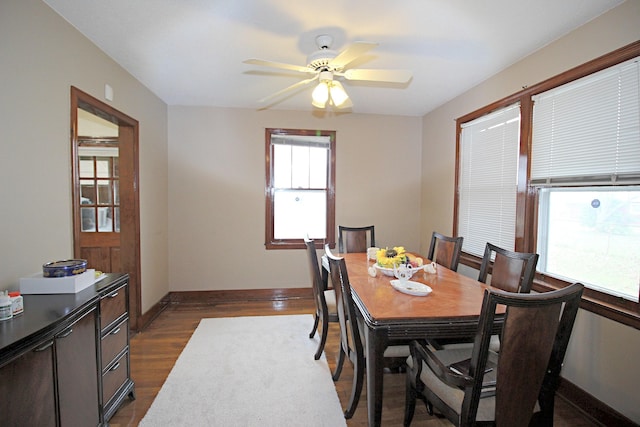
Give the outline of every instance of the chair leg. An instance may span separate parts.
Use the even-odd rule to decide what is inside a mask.
[[[345,358],[345,353],[341,345],[340,347],[338,359],[335,370],[332,376],[333,381],[337,381],[339,379],[344,362]]]
[[[411,379],[410,374],[406,375],[406,398],[405,405],[404,426],[407,427],[411,424],[414,414],[416,403],[417,393]]]
[[[328,332],[328,320],[326,316],[322,316],[322,328],[319,345],[315,355],[314,354],[314,359],[317,360],[321,357],[323,351],[326,343]]]
[[[536,413],[533,418],[535,422],[532,421],[532,425],[549,427],[547,426],[553,426],[553,420],[555,397],[555,392],[544,384],[543,385],[540,394],[538,402],[540,407],[540,412]]]
[[[309,335],[309,338],[313,338],[317,330],[317,327],[319,323],[319,317],[317,313],[316,313],[314,317],[314,322],[312,330]]]
[[[352,390],[348,406],[344,413],[345,419],[351,419],[358,405],[363,386],[365,369],[364,359],[360,360],[356,360],[354,363],[354,374]]]

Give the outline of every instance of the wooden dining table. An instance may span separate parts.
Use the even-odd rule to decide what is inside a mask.
[[[393,288],[390,283],[394,278],[377,271],[376,277],[372,277],[368,270],[375,262],[368,259],[366,253],[348,253],[338,255],[344,257],[352,290],[353,299],[366,324],[366,351],[367,405],[369,426],[380,426],[382,413],[384,352],[388,345],[407,343],[413,339],[462,338],[473,337],[476,331],[485,290],[488,286],[471,278],[438,265],[435,273],[428,273],[422,270],[414,274],[410,281],[420,282],[430,287],[432,291],[427,296],[416,296],[403,293]],[[323,267],[328,268],[326,257],[323,261]],[[496,332],[500,330],[500,325],[496,324]],[[431,262],[423,257],[425,263]]]

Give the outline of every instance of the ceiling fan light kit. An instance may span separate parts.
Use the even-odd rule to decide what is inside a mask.
[[[329,88],[327,84],[321,81],[312,92],[312,106],[319,108],[324,108],[329,98]]]
[[[411,72],[405,70],[345,69],[353,61],[376,46],[376,43],[362,42],[356,42],[348,46],[340,52],[330,49],[333,39],[330,35],[318,35],[316,41],[319,50],[310,54],[307,58],[307,66],[292,65],[257,59],[247,59],[244,63],[301,72],[316,75],[313,77],[299,82],[264,98],[259,102],[264,102],[278,98],[295,90],[299,90],[317,79],[319,81],[312,93],[312,106],[319,108],[326,108],[327,104],[339,108],[348,108],[353,105],[343,86],[335,77],[345,78],[345,80],[398,83],[407,83],[411,78]]]
[[[312,105],[317,108],[325,108],[327,104],[327,101],[331,100],[330,104],[338,108],[346,108],[345,103],[349,98],[341,83],[335,80],[332,72],[328,71],[320,71],[319,78],[320,82],[312,92]]]
[[[338,81],[333,81],[333,82],[330,88],[330,94],[333,105],[339,108],[346,108],[346,102],[349,98],[341,83]]]

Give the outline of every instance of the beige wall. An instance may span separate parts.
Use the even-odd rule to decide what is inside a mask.
[[[172,291],[224,289],[292,288],[310,286],[304,250],[266,250],[264,246],[265,232],[264,216],[265,156],[264,140],[265,128],[291,128],[336,130],[336,224],[356,226],[375,224],[377,244],[381,246],[403,245],[414,250],[419,250],[419,210],[421,130],[420,118],[347,114],[322,118],[311,113],[198,107],[169,107],[169,210],[170,286]]]
[[[140,187],[142,274],[142,310],[146,310],[168,292],[167,261],[167,106],[42,2],[38,0],[1,0],[0,5],[0,75],[2,90],[0,97],[0,232],[0,289],[18,288],[19,278],[40,271],[43,263],[73,257],[71,205],[70,123],[70,86],[74,86],[104,101],[104,85],[108,83],[114,88],[115,96],[111,106],[140,121]]]
[[[404,117],[349,115],[320,118],[309,113],[178,107],[168,107],[39,0],[1,0],[0,5],[0,46],[2,94],[0,98],[0,246],[0,289],[17,287],[19,277],[38,271],[43,262],[72,256],[69,124],[69,86],[75,86],[102,100],[105,82],[114,87],[115,99],[110,105],[140,121],[140,166],[142,289],[143,313],[170,290],[247,289],[308,286],[303,251],[264,251],[264,127],[317,128],[338,130],[337,223],[355,225],[376,224],[379,246],[402,244],[425,252],[432,229],[451,233],[454,192],[455,148],[455,118],[537,82],[640,38],[640,0],[631,0],[518,63],[421,119]],[[581,310],[562,375],[633,420],[640,422],[636,388],[640,377],[635,361],[640,353],[640,332]],[[219,273],[217,260],[221,258],[235,268],[212,281],[210,272]]]
[[[453,229],[453,214],[455,159],[455,119],[493,102],[519,91],[522,86],[534,84],[616,49],[640,39],[640,0],[629,0],[623,4],[526,58],[425,116],[422,123],[423,150],[422,159],[422,204],[421,225],[422,235],[421,248],[426,249],[431,230],[439,230],[449,234]],[[637,367],[637,360],[640,353],[640,331],[581,310],[575,328],[562,375],[572,382],[636,422],[640,422],[640,409],[638,405],[637,386],[640,382],[640,371]]]

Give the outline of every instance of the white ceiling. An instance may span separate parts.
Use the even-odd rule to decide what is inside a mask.
[[[407,85],[388,85],[377,83],[349,82],[343,83],[353,102],[352,112],[418,116],[425,114],[528,55],[624,1],[620,0],[326,0],[313,2],[298,0],[43,0],[51,7],[153,92],[169,105],[186,105],[248,108],[257,109],[263,107],[258,100],[310,76],[305,74],[244,64],[244,59],[255,58],[305,66],[307,55],[316,50],[315,36],[329,33],[334,39],[333,49],[340,50],[354,41],[376,42],[380,45],[349,66],[376,69],[409,69],[414,75]],[[276,109],[311,111],[311,86],[307,87],[269,108]]]

